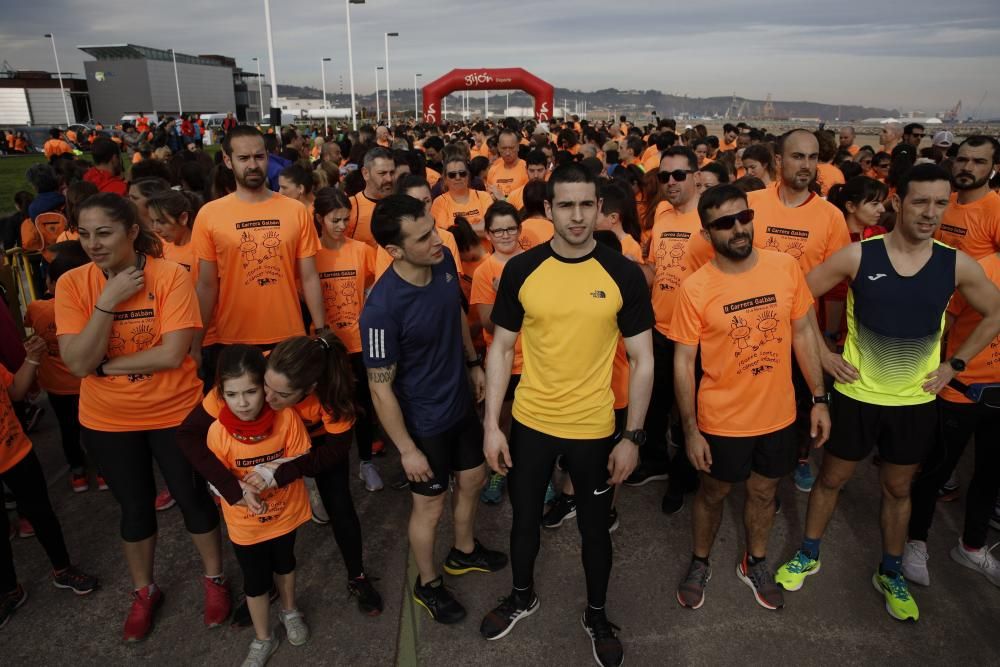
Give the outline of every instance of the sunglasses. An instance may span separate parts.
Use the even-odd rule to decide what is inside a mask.
[[[707,227],[720,231],[724,231],[732,229],[738,221],[742,226],[751,223],[754,218],[754,211],[750,208],[737,213],[720,217],[707,224]]]
[[[659,171],[657,174],[657,178],[660,183],[664,184],[668,183],[671,177],[677,182],[681,182],[685,181],[689,173],[694,173],[694,170],[682,170],[678,169],[673,171]]]
[[[464,178],[468,175],[468,171],[463,170],[462,171],[446,172],[446,176],[451,179],[455,179]]]

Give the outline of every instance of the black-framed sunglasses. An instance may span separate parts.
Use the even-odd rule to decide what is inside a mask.
[[[688,174],[694,173],[694,170],[679,170],[667,171],[659,171],[657,174],[657,178],[660,183],[664,184],[668,183],[671,176],[677,182],[682,182],[686,180]]]
[[[707,224],[708,227],[719,231],[724,231],[732,229],[738,221],[742,226],[751,223],[754,218],[754,211],[750,208],[737,213],[720,217]]]
[[[464,178],[468,175],[468,171],[463,170],[461,171],[452,171],[446,172],[446,176],[450,179],[455,179]]]

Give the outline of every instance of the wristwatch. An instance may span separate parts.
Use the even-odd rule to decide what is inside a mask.
[[[646,431],[641,429],[637,429],[635,430],[625,430],[622,434],[623,439],[629,440],[639,447],[641,447],[646,443],[647,437]]]
[[[465,363],[467,368],[470,369],[476,367],[481,367],[483,363],[483,356],[477,353],[476,359],[466,359]]]
[[[815,405],[820,404],[824,404],[829,405],[831,401],[831,396],[829,392],[819,396],[812,396],[812,404]]]
[[[953,357],[948,360],[949,365],[958,373],[965,372],[967,365],[965,361],[957,357]]]

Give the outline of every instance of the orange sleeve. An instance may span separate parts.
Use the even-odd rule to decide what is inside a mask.
[[[203,210],[197,218],[193,227],[191,240],[196,258],[200,260],[202,259],[213,262],[218,262],[217,257],[216,248],[211,233],[208,228],[209,222]]]
[[[441,195],[434,200],[431,207],[431,214],[435,221],[435,224],[440,228],[445,230],[450,226],[449,213],[445,194]]]
[[[365,279],[364,284],[365,289],[369,288],[374,284],[375,278],[375,264],[376,250],[367,244],[363,244],[363,263]]]
[[[302,420],[296,417],[288,420],[289,428],[286,435],[285,452],[285,456],[296,456],[308,453],[312,446],[310,438]]]
[[[851,243],[850,233],[842,214],[838,211],[832,217],[830,228],[830,234],[828,242],[827,254],[823,258],[823,262],[833,254]]]
[[[670,338],[683,344],[692,345],[697,345],[700,341],[703,324],[702,318],[698,308],[692,299],[691,291],[689,287],[690,278],[681,285],[670,326]]]
[[[493,285],[493,280],[496,276],[493,270],[496,263],[490,259],[486,259],[475,271],[473,277],[470,297],[469,299],[470,305],[487,304],[491,305],[495,303],[496,297],[496,291]]]
[[[163,309],[159,317],[161,322],[160,329],[161,334],[191,328],[202,328],[199,305],[194,286],[187,272],[179,265],[173,265],[167,270],[172,270],[168,295],[164,302]]]
[[[55,300],[55,312],[57,328],[57,335],[72,335],[80,333],[86,326],[92,314],[90,310],[86,308],[84,301],[79,291],[79,285],[74,274],[77,270],[65,275],[57,282]],[[86,274],[80,274],[83,278]]]
[[[319,247],[319,238],[315,228],[309,216],[309,212],[307,208],[302,206],[297,216],[299,225],[299,240],[297,254],[297,258],[302,258],[313,257],[318,253]]]
[[[956,317],[965,309],[967,304],[964,298],[959,291],[956,290],[947,308],[947,313],[948,313]]]
[[[439,229],[438,233],[442,240],[444,246],[448,248],[451,252],[459,274],[465,276],[459,251],[453,234],[445,229]]]
[[[795,284],[794,300],[791,313],[792,320],[797,320],[805,316],[813,304],[814,300],[812,296],[802,272],[797,263],[788,271]]]

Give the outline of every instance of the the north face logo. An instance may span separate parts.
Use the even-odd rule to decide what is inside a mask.
[[[606,294],[604,291],[600,290],[596,290],[590,293],[593,298],[600,299],[604,299],[606,298]]]

